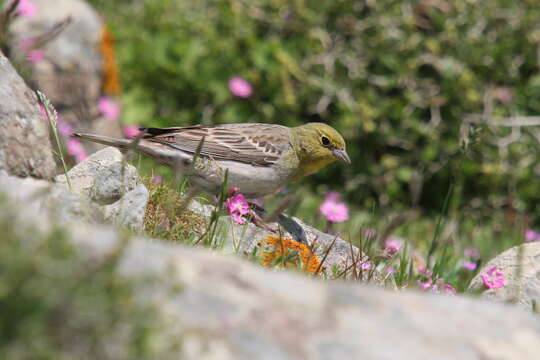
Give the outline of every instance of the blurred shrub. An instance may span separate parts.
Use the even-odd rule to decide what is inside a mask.
[[[514,2],[506,0],[479,1],[471,0],[374,1],[332,0],[289,1],[281,0],[157,0],[119,1],[91,0],[106,15],[116,37],[125,90],[126,122],[155,126],[169,126],[199,123],[269,122],[293,126],[309,121],[322,121],[332,124],[344,133],[353,162],[352,167],[333,166],[310,179],[311,185],[323,184],[346,191],[350,199],[358,204],[399,207],[419,204],[428,209],[440,209],[450,184],[454,184],[454,193],[459,202],[472,207],[489,204],[498,207],[510,204],[522,210],[533,209],[540,197],[538,156],[539,133],[525,127],[518,141],[508,145],[500,141],[511,133],[508,127],[486,127],[480,123],[470,129],[465,119],[471,114],[482,114],[481,119],[540,113],[540,76],[538,72],[538,56],[540,36],[540,7],[535,0]],[[236,75],[242,76],[254,85],[255,93],[248,99],[233,98],[227,87],[228,78]]]

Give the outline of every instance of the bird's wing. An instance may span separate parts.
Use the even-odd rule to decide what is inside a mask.
[[[261,166],[269,166],[276,163],[286,149],[290,147],[290,130],[283,126],[267,124],[234,124],[236,125],[208,126],[197,126],[166,128],[152,128],[140,129],[146,132],[143,138],[150,141],[166,145],[188,153],[195,154],[204,136],[204,141],[200,152],[200,156],[211,157],[216,160],[231,160]]]

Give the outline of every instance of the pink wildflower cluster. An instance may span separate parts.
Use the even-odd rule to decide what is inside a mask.
[[[325,217],[329,222],[342,222],[348,220],[349,216],[348,208],[346,204],[340,201],[340,194],[334,191],[331,191],[326,194],[324,202],[320,206],[319,210]]]
[[[249,213],[249,205],[245,198],[243,194],[234,194],[225,201],[225,205],[227,209],[229,215],[231,216],[232,220],[239,224],[245,224],[246,219],[243,217]]]
[[[505,286],[505,282],[504,275],[501,271],[498,271],[496,266],[491,266],[487,271],[480,274],[480,276],[485,287],[489,289],[496,289],[501,288]]]
[[[540,232],[538,232],[532,229],[527,229],[525,232],[525,238],[527,242],[540,242]]]
[[[241,77],[237,76],[233,76],[229,81],[228,84],[229,89],[233,95],[234,95],[241,98],[247,98],[252,95],[253,91],[251,84],[247,81]]]
[[[426,291],[430,290],[435,293],[443,293],[454,294],[456,293],[456,289],[451,285],[450,284],[446,284],[440,280],[434,282],[431,280],[429,280],[424,282],[418,281],[418,285],[421,290]]]

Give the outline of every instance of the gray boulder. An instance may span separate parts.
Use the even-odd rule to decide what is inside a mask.
[[[71,189],[75,194],[86,195],[94,201],[101,205],[111,204],[119,200],[123,194],[133,190],[137,184],[138,180],[138,171],[131,165],[125,163],[123,156],[118,149],[112,147],[108,147],[95,153],[68,171],[67,175],[71,184]],[[55,179],[56,182],[67,186],[66,174],[60,174]]]
[[[163,330],[163,338],[181,339],[176,356],[183,359],[314,359],[361,359],[468,360],[492,359],[507,360],[535,360],[540,358],[540,320],[529,313],[511,306],[464,297],[427,294],[409,291],[398,292],[353,284],[324,282],[285,272],[267,271],[235,257],[229,257],[203,250],[143,239],[134,239],[127,244],[121,257],[120,270],[124,276],[134,279],[153,279],[137,283],[137,292],[140,303],[154,305],[163,318],[169,319],[170,328]],[[122,240],[111,234],[112,230],[78,227],[72,239],[86,256],[98,259],[117,251]],[[99,230],[99,239],[92,235]]]
[[[127,227],[137,232],[142,232],[144,227],[144,220],[146,208],[149,198],[149,192],[143,184],[139,184],[132,190],[128,192],[121,198],[113,204],[103,206],[103,212],[106,220],[109,220],[116,224],[119,224]]]
[[[51,143],[49,137],[49,125],[40,113],[36,95],[30,90],[3,54],[0,51],[0,170],[5,170],[10,174],[22,177],[32,177],[46,179],[50,179],[55,175],[56,169]]]
[[[527,310],[540,307],[540,243],[530,243],[512,247],[489,261],[479,273],[472,280],[469,286],[469,291],[476,292],[480,291],[482,297],[495,301],[516,303],[521,307]],[[489,289],[484,286],[481,275],[494,266],[496,266],[498,271],[502,272],[505,281],[505,285],[497,289]]]

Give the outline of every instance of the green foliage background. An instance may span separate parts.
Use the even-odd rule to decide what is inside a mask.
[[[482,1],[466,0],[383,1],[323,0],[160,0],[118,1],[91,0],[104,15],[116,39],[124,91],[125,122],[150,126],[174,126],[201,123],[266,122],[295,126],[309,121],[323,121],[335,126],[345,135],[353,162],[351,167],[334,165],[308,180],[315,190],[321,191],[332,188],[344,191],[349,201],[360,205],[396,208],[420,205],[426,209],[440,209],[451,183],[459,206],[480,209],[507,207],[538,214],[536,204],[540,198],[538,147],[540,136],[536,127],[523,128],[520,139],[508,146],[497,146],[512,130],[507,127],[477,125],[469,128],[464,120],[472,114],[483,114],[483,119],[540,113],[539,43],[540,39],[540,2],[536,0],[521,1],[501,0]],[[248,99],[237,99],[227,89],[228,78],[241,75],[254,85],[254,95]]]

